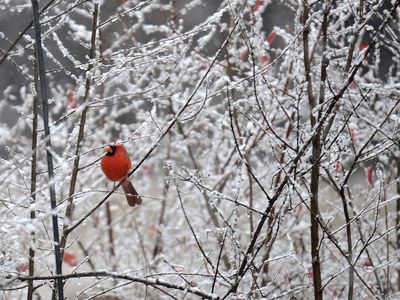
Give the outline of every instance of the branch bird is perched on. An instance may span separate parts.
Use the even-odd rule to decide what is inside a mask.
[[[129,205],[132,206],[143,203],[141,198],[127,177],[127,175],[132,166],[131,161],[127,152],[125,148],[122,144],[116,143],[118,144],[112,144],[104,148],[104,150],[106,153],[101,160],[101,166],[102,170],[105,175],[110,181],[117,182],[122,182],[122,187]]]

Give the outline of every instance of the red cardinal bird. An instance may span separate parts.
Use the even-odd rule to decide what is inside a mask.
[[[114,182],[118,181],[122,182],[122,186],[129,205],[131,206],[135,206],[135,204],[141,204],[142,200],[130,181],[126,177],[131,167],[131,161],[127,152],[125,148],[122,144],[115,144],[107,147],[103,150],[107,153],[103,157],[101,161],[101,167],[103,172],[108,179]]]

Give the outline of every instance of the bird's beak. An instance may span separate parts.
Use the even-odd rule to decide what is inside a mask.
[[[109,146],[106,147],[102,150],[107,153],[111,153],[112,152],[112,148]]]

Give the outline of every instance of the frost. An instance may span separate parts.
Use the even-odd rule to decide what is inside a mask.
[[[78,24],[75,22],[71,20],[69,20],[69,25],[71,29],[72,31],[73,29],[73,35],[79,39],[81,39],[84,41],[88,43],[89,42],[91,38],[91,34],[90,31],[88,31],[84,25]]]
[[[396,123],[400,123],[400,117],[398,115],[394,114],[393,113],[390,117],[390,119],[396,122]]]
[[[362,13],[357,4],[335,0],[330,7],[321,2],[275,1],[200,1],[97,1],[84,3],[60,2],[41,13],[42,41],[44,50],[52,147],[48,148],[43,131],[41,98],[34,112],[34,101],[40,93],[35,75],[35,43],[33,30],[28,30],[8,52],[16,38],[11,27],[31,12],[31,6],[6,0],[0,6],[3,27],[0,37],[8,54],[0,68],[3,81],[0,105],[0,267],[7,290],[1,291],[8,300],[26,297],[25,283],[8,279],[27,275],[29,248],[35,250],[35,276],[54,275],[54,245],[52,219],[57,215],[60,237],[67,231],[65,253],[77,259],[78,266],[63,265],[63,274],[75,274],[65,282],[65,298],[95,298],[106,291],[116,298],[188,299],[197,298],[312,298],[313,291],[312,248],[318,249],[321,261],[321,279],[326,299],[334,299],[347,294],[352,285],[354,299],[363,299],[368,291],[379,299],[397,291],[394,283],[377,289],[381,274],[395,279],[398,251],[394,232],[397,173],[399,127],[398,38],[390,12],[394,3],[388,3],[365,1]],[[142,205],[128,206],[120,183],[107,180],[102,171],[103,147],[117,141],[125,144],[131,163],[127,176],[143,199]],[[57,208],[50,209],[47,151],[52,155]],[[357,273],[352,284],[348,284],[351,269],[342,266],[348,258],[349,232],[352,238],[352,255]],[[51,299],[51,287],[35,280],[36,294],[43,299]],[[100,7],[93,50],[90,54],[94,8],[97,3]],[[317,101],[311,115],[318,119],[315,125],[310,120],[308,87]],[[322,27],[324,9],[329,9],[329,19],[326,36]],[[303,5],[310,4],[306,31],[303,22]],[[305,78],[305,56],[309,58],[311,81]],[[318,240],[311,239],[311,228],[318,228]],[[37,120],[37,144],[33,142],[35,116]],[[226,294],[238,280],[237,293]],[[324,58],[330,62],[327,69],[320,68]],[[308,54],[303,44],[308,33]],[[112,169],[118,171],[118,159]],[[19,288],[10,291],[16,282]]]
[[[25,228],[28,232],[35,232],[36,228],[37,227],[32,224],[27,224]]]

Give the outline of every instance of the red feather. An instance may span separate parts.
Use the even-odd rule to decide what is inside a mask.
[[[132,165],[128,154],[125,148],[122,144],[117,144],[115,145],[111,145],[105,148],[106,154],[101,161],[101,167],[103,172],[107,178],[111,181],[118,181],[122,182],[122,187],[124,191],[127,201],[130,206],[134,206],[136,204],[141,204],[142,200],[130,181],[126,178]]]

